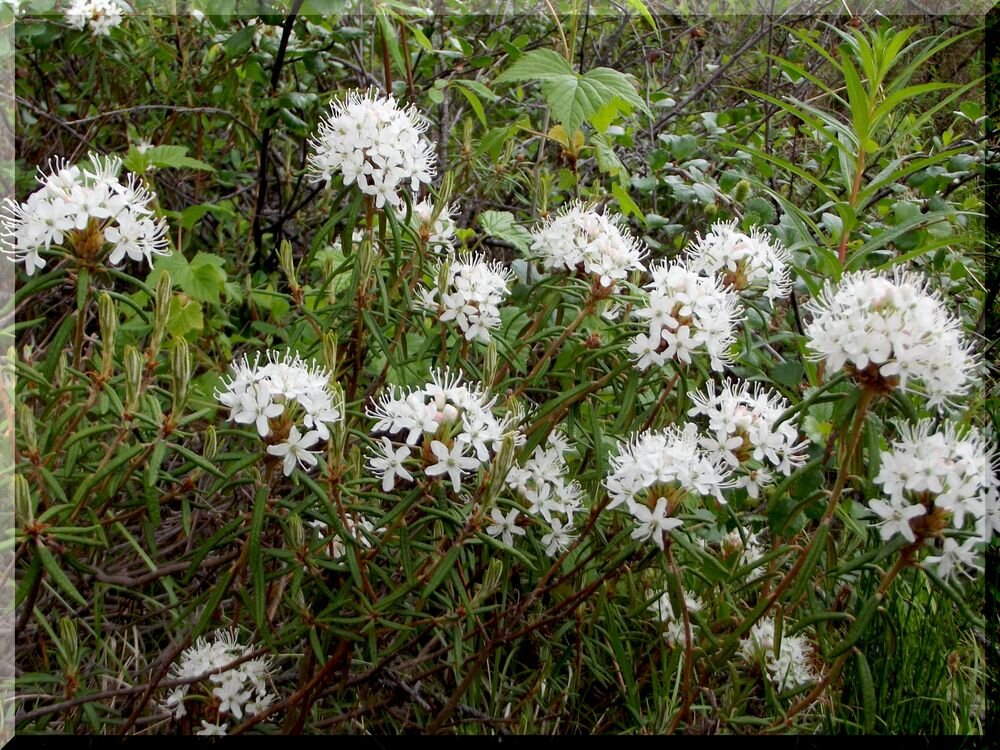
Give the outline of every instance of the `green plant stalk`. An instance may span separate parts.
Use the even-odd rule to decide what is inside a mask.
[[[875,393],[867,389],[862,391],[855,412],[852,428],[843,450],[837,476],[826,511],[820,521],[819,526],[829,528],[849,473],[846,464],[849,457],[853,455],[857,448],[866,415]],[[827,534],[817,532],[801,552],[793,565],[764,602],[756,607],[747,618],[742,621],[730,638],[738,638],[764,616],[794,581],[818,538]],[[734,644],[730,644],[729,648],[724,649],[715,660],[716,664],[723,659],[728,658]]]
[[[683,619],[685,639],[683,659],[684,663],[683,670],[684,696],[682,704],[667,728],[666,734],[670,735],[675,732],[679,724],[688,714],[694,698],[693,685],[693,641],[690,616],[684,595],[680,571],[672,555],[670,537],[667,535],[664,551],[670,569],[675,581],[680,596],[679,603]]]
[[[521,395],[529,383],[536,377],[543,367],[553,355],[566,341],[569,337],[595,309],[597,300],[592,292],[586,303],[577,316],[564,330],[560,336],[551,343],[527,376],[523,379],[514,392],[513,397]]]

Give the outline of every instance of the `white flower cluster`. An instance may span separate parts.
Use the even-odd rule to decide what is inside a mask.
[[[375,530],[374,524],[362,515],[359,520],[355,520],[350,513],[346,513],[344,519],[345,530],[362,547],[371,548],[371,542],[366,534],[374,534]],[[327,547],[330,557],[335,560],[340,559],[348,549],[340,535],[334,534],[327,540]],[[321,538],[325,538],[329,530],[329,525],[320,520],[312,520],[306,524],[317,531]]]
[[[751,564],[763,557],[766,551],[758,533],[754,534],[749,529],[744,529],[745,543],[739,529],[733,529],[724,536],[720,543],[720,550],[724,559],[728,559],[738,554],[737,568],[741,568]],[[703,548],[706,543],[702,542]]]
[[[297,355],[287,352],[282,356],[273,351],[268,353],[266,364],[261,365],[258,353],[251,362],[247,356],[231,366],[232,376],[221,391],[216,391],[216,398],[231,410],[229,419],[239,424],[254,425],[260,437],[271,439],[267,453],[282,458],[284,476],[290,475],[297,462],[305,471],[317,464],[315,452],[308,450],[321,440],[329,440],[329,426],[341,420],[342,414],[330,388],[331,375],[324,368],[308,364]]]
[[[682,645],[686,643],[686,633],[682,613],[674,613],[673,608],[668,592],[664,591],[658,595],[655,590],[646,590],[646,598],[656,597],[647,608],[665,625],[664,638],[670,645]],[[699,612],[704,606],[701,600],[693,594],[684,597],[691,624],[693,642],[697,626],[691,613]]]
[[[612,470],[604,482],[612,500],[606,508],[613,509],[624,502],[637,526],[631,535],[633,539],[651,539],[662,550],[664,546],[663,534],[681,525],[682,521],[673,515],[684,506],[689,494],[714,497],[725,504],[721,491],[733,485],[726,469],[718,458],[703,450],[699,445],[696,427],[690,423],[683,429],[673,424],[662,431],[641,433],[619,446],[619,454],[611,459]]]
[[[39,251],[62,245],[68,240],[78,257],[91,259],[107,244],[112,245],[108,262],[117,266],[126,257],[151,263],[153,254],[166,254],[166,223],[155,219],[150,205],[155,198],[131,173],[123,183],[117,176],[122,163],[119,158],[91,155],[89,167],[81,168],[58,159],[50,161],[50,174],[38,173],[38,181],[43,185],[22,204],[8,198],[0,209],[0,249],[25,263],[25,270],[29,276],[46,265]]]
[[[508,285],[514,278],[513,273],[501,264],[484,260],[480,255],[462,260],[452,259],[445,261],[443,270],[439,267],[435,277],[444,282],[444,289],[425,287],[420,290],[420,304],[426,309],[440,313],[440,322],[456,321],[466,340],[488,344],[491,339],[490,331],[500,326],[500,306],[509,293]]]
[[[758,499],[761,487],[771,484],[774,479],[768,469],[772,468],[786,476],[805,462],[804,452],[808,442],[798,440],[798,432],[789,420],[776,426],[777,419],[790,406],[786,399],[757,385],[752,387],[746,381],[736,388],[728,381],[717,394],[714,382],[708,381],[705,392],[693,393],[689,417],[707,416],[711,435],[701,437],[702,447],[738,473],[736,487],[746,488],[750,497]]]
[[[787,249],[758,228],[753,228],[749,234],[739,231],[735,220],[716,223],[704,237],[700,237],[688,250],[688,263],[693,271],[718,276],[725,287],[735,291],[755,293],[765,297],[773,304],[775,300],[786,296],[792,287],[789,266],[791,256]]]
[[[949,314],[939,296],[927,289],[926,281],[914,274],[898,270],[891,278],[863,271],[846,274],[838,284],[827,286],[820,297],[806,305],[813,318],[805,328],[810,345],[831,372],[846,368],[865,385],[888,391],[897,386],[904,390],[911,389],[912,381],[919,381],[930,406],[941,406],[967,392],[973,361],[969,345],[964,341],[958,320]]]
[[[436,218],[434,218],[434,205],[426,198],[413,205],[412,209],[411,224],[427,245],[434,250],[448,252],[453,251],[456,231],[456,224],[453,216],[454,206],[444,206]]]
[[[516,491],[529,505],[527,512],[538,522],[542,519],[549,529],[542,539],[546,554],[553,557],[565,551],[574,539],[574,515],[583,512],[583,490],[577,481],[566,481],[569,470],[564,457],[571,449],[564,437],[556,432],[552,432],[545,446],[536,446],[531,457],[526,460],[522,466],[516,466],[511,469],[506,479],[507,486]]]
[[[383,491],[390,492],[398,479],[414,481],[406,465],[418,457],[423,466],[423,472],[428,478],[443,477],[450,479],[455,493],[461,492],[463,476],[476,472],[481,466],[488,465],[500,447],[504,434],[510,430],[516,420],[511,414],[499,419],[492,412],[495,401],[484,392],[480,383],[462,384],[462,374],[454,374],[447,370],[431,372],[431,382],[418,389],[399,390],[393,385],[367,412],[370,418],[377,420],[372,432],[393,435],[396,442],[383,435],[367,462],[370,470],[380,477]]]
[[[754,625],[746,639],[741,642],[740,655],[746,663],[764,663],[776,688],[781,692],[801,686],[819,678],[810,660],[810,656],[813,651],[805,637],[801,635],[789,635],[786,630],[782,635],[779,653],[775,653],[775,627],[773,619],[767,618]]]
[[[940,536],[946,526],[962,531],[970,518],[978,533],[960,545],[953,538],[945,538],[943,555],[927,557],[927,562],[935,566],[943,578],[963,569],[961,564],[982,569],[975,562],[974,551],[977,545],[988,541],[1000,528],[996,504],[998,479],[995,454],[987,450],[981,435],[974,428],[960,434],[950,423],[936,431],[931,420],[922,420],[915,425],[903,424],[899,426],[899,438],[892,442],[890,450],[882,452],[880,470],[874,481],[881,486],[888,500],[873,499],[868,506],[881,520],[877,525],[882,539],[887,540],[900,533],[910,543],[917,541],[912,521],[921,525],[922,536]]]
[[[64,17],[69,26],[80,31],[89,24],[93,36],[109,36],[111,28],[119,26],[122,21],[122,13],[131,11],[130,7],[120,0],[72,0],[68,7],[64,9]]]
[[[565,270],[576,271],[581,269],[584,273],[599,279],[601,285],[606,288],[627,277],[629,271],[643,269],[642,261],[647,252],[640,242],[621,226],[619,217],[610,218],[575,202],[533,232],[531,251],[540,257],[545,269],[551,271]]]
[[[345,185],[356,184],[362,192],[375,198],[376,206],[380,208],[387,204],[398,211],[404,203],[400,190],[418,191],[421,184],[429,184],[435,172],[433,146],[421,135],[427,130],[427,121],[411,106],[402,110],[392,98],[381,98],[373,88],[364,94],[351,92],[345,102],[332,102],[330,115],[320,123],[317,136],[309,141],[312,151],[308,158],[309,168],[318,181],[331,181],[336,173],[341,175]]]
[[[729,360],[728,350],[735,339],[735,327],[743,315],[736,293],[725,289],[716,276],[704,276],[680,262],[657,264],[651,267],[652,281],[646,287],[649,291],[646,306],[637,309],[632,315],[648,322],[648,335],[641,333],[635,336],[627,351],[636,356],[636,367],[641,370],[654,366],[660,367],[675,359],[687,364],[691,363],[693,354],[703,351],[708,354],[713,370],[722,371]]]
[[[268,656],[261,656],[244,661],[231,669],[208,675],[207,682],[212,686],[211,694],[218,702],[219,719],[226,713],[237,720],[255,715],[267,709],[276,697],[267,689],[266,681],[274,661]],[[253,647],[239,644],[238,633],[233,629],[219,629],[212,634],[211,638],[199,637],[195,644],[182,652],[181,657],[171,666],[170,679],[175,680],[191,679],[213,670],[217,670],[253,652]],[[174,687],[165,702],[165,707],[172,712],[175,720],[185,716],[187,712],[184,702],[192,685]],[[203,729],[198,734],[224,734],[225,726],[202,721]]]

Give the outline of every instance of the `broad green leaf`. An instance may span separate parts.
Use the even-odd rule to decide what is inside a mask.
[[[509,68],[496,79],[496,83],[503,83],[525,81],[541,81],[559,79],[566,77],[575,77],[576,74],[569,63],[560,55],[551,49],[540,49],[528,52],[519,57]]]
[[[531,234],[523,227],[515,223],[513,215],[509,212],[485,211],[478,218],[479,225],[487,235],[503,239],[511,243],[518,249],[524,252],[528,252],[531,244]]]

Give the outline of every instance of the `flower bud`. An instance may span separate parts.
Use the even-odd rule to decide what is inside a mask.
[[[498,370],[498,355],[495,342],[491,337],[486,349],[484,356],[483,371],[483,382],[487,385],[494,383]]]
[[[364,292],[367,288],[374,267],[377,254],[375,247],[370,234],[366,234],[365,239],[357,246],[356,251],[358,278],[358,290],[359,294]]]
[[[493,460],[489,476],[489,481],[483,501],[483,513],[488,512],[495,499],[505,486],[506,479],[513,465],[516,451],[516,432],[512,431],[504,434],[500,448]]]
[[[454,188],[454,177],[453,173],[449,171],[443,176],[441,187],[437,196],[432,214],[429,222],[431,226],[437,221],[441,214],[448,205]]]
[[[117,309],[114,301],[107,292],[101,292],[98,300],[99,322],[102,344],[102,372],[106,377],[110,376],[114,362],[114,343],[118,320]]]
[[[338,264],[338,259],[332,256],[328,256],[323,258],[323,265],[322,270],[327,302],[330,306],[336,303],[337,297],[337,292],[336,285],[333,280]]]
[[[164,272],[158,280],[155,291],[153,325],[149,346],[149,356],[151,360],[155,358],[159,352],[168,321],[171,301],[171,281],[168,273]]]
[[[132,345],[126,345],[123,354],[123,364],[125,375],[125,390],[126,394],[125,407],[126,412],[133,413],[137,408],[142,386],[143,370],[143,360],[141,354]]]
[[[186,339],[178,338],[171,352],[171,366],[173,379],[172,396],[172,411],[175,417],[179,415],[188,395],[191,373],[191,360]]]
[[[324,334],[323,341],[323,359],[326,369],[336,378],[338,341],[337,336],[334,332],[330,331]],[[336,383],[331,383],[332,388]]]
[[[69,617],[62,617],[59,622],[60,639],[58,643],[57,654],[61,657],[62,665],[66,671],[75,672],[78,666],[79,658],[79,642],[76,624],[74,619]]]
[[[53,388],[59,388],[64,384],[68,365],[68,358],[67,351],[63,350],[57,359],[56,366],[53,373],[52,382]]]
[[[351,446],[347,467],[347,478],[352,479],[360,479],[363,475],[363,461],[359,445],[355,444]],[[345,423],[339,422],[338,425]],[[341,447],[341,452],[343,451],[343,447]]]
[[[30,487],[26,478],[21,474],[14,474],[14,486],[15,514],[17,521],[23,529],[34,525],[34,519],[35,503],[31,495]]]
[[[303,525],[300,516],[292,512],[287,518],[289,546],[293,549],[303,548],[306,543],[306,539]]]
[[[447,260],[443,260],[440,265],[437,278],[437,297],[439,304],[443,304],[444,297],[449,291],[451,273],[450,272],[451,263]]]
[[[745,179],[741,179],[734,188],[733,197],[737,203],[743,203],[747,201],[750,196],[751,190],[751,184]]]
[[[214,426],[209,424],[206,428],[203,438],[203,444],[202,453],[203,457],[209,460],[213,459],[217,452],[217,434]]]
[[[38,452],[37,438],[33,413],[26,404],[20,403],[17,407],[17,421],[18,429],[26,447],[28,453],[34,454]]]
[[[294,260],[292,252],[292,244],[287,240],[282,240],[279,250],[279,263],[283,272],[285,275],[289,285],[293,290],[299,288]]]

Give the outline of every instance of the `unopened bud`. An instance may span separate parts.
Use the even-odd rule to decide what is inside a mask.
[[[172,410],[175,418],[179,416],[188,394],[191,374],[191,358],[186,340],[182,338],[175,339],[175,345],[171,352],[171,365],[173,380],[172,397],[173,395]]]
[[[447,206],[450,200],[454,187],[454,174],[450,171],[445,173],[441,185],[430,221],[432,226]]]
[[[279,251],[279,262],[283,272],[285,275],[289,285],[293,290],[299,288],[297,280],[297,274],[293,256],[291,243],[284,239],[281,243]]]
[[[713,202],[705,205],[703,209],[706,218],[711,219],[715,217],[718,213],[719,208],[717,204]]]
[[[495,499],[505,485],[507,477],[513,465],[516,451],[516,433],[512,431],[504,434],[500,448],[493,460],[490,471],[489,481],[483,502],[483,513],[487,512]]]
[[[498,370],[498,354],[494,340],[491,336],[484,355],[483,370],[483,382],[488,386],[494,383]]]
[[[17,419],[18,429],[26,448],[29,453],[37,453],[38,449],[34,417],[33,413],[29,407],[23,403],[17,405]]]
[[[738,203],[743,203],[747,201],[751,193],[751,185],[747,180],[743,179],[738,182],[733,191],[733,199]]]
[[[143,372],[143,358],[136,348],[127,344],[123,353],[123,364],[125,375],[125,391],[126,395],[125,408],[127,412],[134,412],[137,408],[142,386]]]
[[[210,425],[206,427],[203,439],[203,446],[202,453],[203,457],[209,460],[213,459],[217,452],[217,434],[214,426]]]
[[[356,251],[358,275],[358,289],[359,293],[363,292],[367,289],[369,280],[373,270],[377,253],[374,244],[370,235],[366,235],[365,239],[357,246]]]
[[[332,379],[336,377],[338,340],[337,336],[333,331],[329,331],[324,334],[322,343],[323,349],[323,357],[324,365],[331,375]]]
[[[325,287],[327,303],[331,305],[335,304],[337,297],[336,285],[333,280],[338,264],[338,259],[332,256],[328,256],[323,259],[323,279]]]
[[[64,384],[68,365],[68,358],[67,351],[63,350],[57,359],[56,366],[53,373],[52,384],[54,388],[59,388]]]
[[[288,538],[290,543],[290,547],[294,549],[304,547],[306,543],[306,538],[304,528],[300,516],[292,512],[287,518],[288,530]]]
[[[159,426],[163,424],[163,413],[159,399],[149,392],[141,393],[141,404],[142,412],[151,419],[154,424]]]
[[[27,480],[22,474],[14,474],[14,483],[15,515],[17,523],[22,527],[26,528],[34,525],[35,509],[35,503],[32,498],[29,485]]]
[[[164,272],[158,280],[155,291],[153,323],[153,327],[149,344],[149,355],[151,359],[155,359],[161,347],[169,317],[171,298],[171,281],[168,273]]]
[[[358,479],[363,476],[362,465],[362,455],[358,444],[353,444],[351,448],[347,464],[347,478],[354,479]]]
[[[59,645],[62,647],[56,651],[65,659],[65,667],[74,672],[78,666],[79,658],[79,643],[77,627],[74,619],[69,617],[62,617],[59,622],[60,640]]]
[[[110,375],[114,361],[114,343],[118,320],[116,304],[107,292],[101,292],[98,301],[99,322],[102,344],[102,370],[105,375]]]
[[[441,264],[438,271],[437,278],[438,301],[443,303],[445,296],[449,290],[449,284],[451,275],[450,270],[450,263],[446,258]]]

